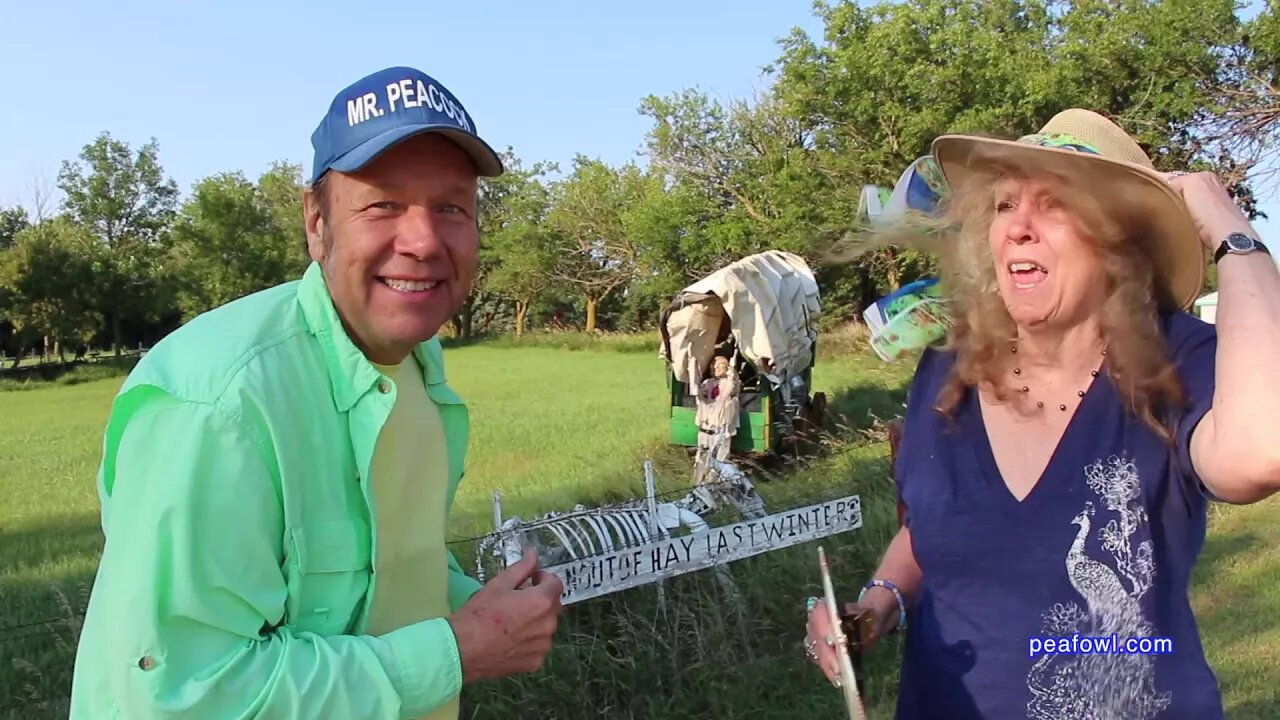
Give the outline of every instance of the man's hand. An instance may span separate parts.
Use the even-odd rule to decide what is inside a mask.
[[[524,558],[487,583],[449,619],[459,647],[464,683],[487,678],[493,679],[538,671],[551,647],[561,609],[562,582],[555,576],[539,569],[537,553],[526,548]],[[527,579],[532,581],[523,587]]]

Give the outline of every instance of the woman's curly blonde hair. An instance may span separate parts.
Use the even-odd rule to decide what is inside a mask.
[[[944,347],[955,352],[956,360],[936,400],[935,409],[950,418],[969,388],[984,388],[1003,403],[1014,393],[1001,379],[1002,363],[997,360],[1017,339],[1017,330],[1000,293],[987,235],[994,217],[998,184],[1001,179],[1034,177],[1056,183],[1056,197],[1074,218],[1080,235],[1090,241],[1100,256],[1107,281],[1101,323],[1106,348],[1105,370],[1131,413],[1167,442],[1172,441],[1172,429],[1166,426],[1167,411],[1181,403],[1185,394],[1168,356],[1160,326],[1159,311],[1177,308],[1170,295],[1156,282],[1154,265],[1145,249],[1153,240],[1141,206],[1121,183],[1099,193],[1097,176],[1086,176],[1066,162],[1052,172],[1042,166],[1027,166],[1019,155],[999,147],[982,150],[982,169],[968,176],[962,185],[954,188],[932,216],[910,213],[892,226],[851,235],[832,253],[832,259],[845,262],[876,246],[889,245],[935,252],[939,259],[940,281],[948,297],[952,324]]]

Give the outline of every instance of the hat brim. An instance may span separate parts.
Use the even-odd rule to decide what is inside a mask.
[[[984,154],[997,149],[1000,155],[1031,167],[1041,167],[1052,172],[1055,167],[1070,167],[1075,173],[1098,178],[1092,186],[1100,189],[1122,184],[1135,192],[1135,197],[1143,206],[1152,230],[1147,254],[1156,266],[1157,280],[1182,310],[1190,310],[1203,289],[1205,265],[1205,254],[1198,232],[1181,196],[1157,173],[1149,168],[1092,154],[998,139],[961,135],[942,135],[932,143],[932,152],[951,187],[961,187],[985,161]]]
[[[437,133],[447,137],[461,147],[471,158],[477,169],[478,174],[483,177],[494,177],[503,174],[503,167],[500,158],[490,146],[477,136],[448,125],[408,125],[394,128],[366,140],[330,163],[328,168],[342,172],[353,172],[359,170],[401,141],[424,133]]]

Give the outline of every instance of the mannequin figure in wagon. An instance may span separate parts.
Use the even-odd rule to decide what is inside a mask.
[[[729,452],[729,441],[738,430],[740,410],[739,402],[740,384],[736,369],[732,368],[730,358],[718,354],[712,361],[711,376],[700,383],[696,416],[696,421],[699,428],[699,448],[714,450],[716,459],[726,460]],[[710,444],[719,432],[724,432],[725,441],[714,447]]]
[[[907,632],[896,716],[902,720],[941,718],[1126,719],[1224,717],[1216,678],[1205,658],[1187,593],[1191,569],[1204,543],[1209,502],[1255,503],[1280,490],[1280,371],[1280,274],[1267,249],[1215,175],[1156,172],[1139,145],[1114,123],[1093,112],[1073,108],[1054,117],[1039,133],[1013,141],[954,135],[936,139],[932,152],[951,190],[936,214],[910,216],[866,243],[913,244],[940,252],[952,321],[944,346],[923,351],[910,390],[894,473],[906,518],[861,594],[841,612],[870,611],[877,633]],[[805,648],[828,679],[839,682],[824,606],[810,598]],[[1216,327],[1185,313],[1201,290],[1206,254],[1218,265],[1220,307]],[[1120,642],[1122,652],[1080,650],[1095,637]]]

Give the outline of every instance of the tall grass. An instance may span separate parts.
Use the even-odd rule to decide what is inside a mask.
[[[814,542],[729,564],[741,605],[734,605],[711,572],[697,572],[665,582],[665,606],[652,585],[573,605],[563,615],[554,651],[542,673],[466,687],[463,718],[834,718],[843,716],[841,696],[807,663],[801,646],[805,596],[820,594]],[[473,430],[469,469],[450,525],[451,546],[466,567],[473,565],[474,536],[491,530],[490,493],[503,490],[505,513],[525,516],[643,495],[642,462],[653,459],[662,491],[688,486],[690,463],[685,451],[665,445],[666,399],[663,363],[647,351],[613,351],[627,342],[566,352],[543,337],[523,347],[500,343],[453,347],[445,354],[450,381],[472,408]],[[101,544],[94,479],[105,415],[119,378],[73,384],[48,384],[22,393],[0,393],[0,689],[0,720],[65,718],[76,636]],[[801,462],[778,460],[747,464],[770,512],[853,493],[862,497],[862,528],[820,541],[829,550],[839,594],[852,596],[874,567],[897,522],[882,421],[900,413],[912,362],[885,365],[864,350],[857,332],[824,334],[814,384],[831,397],[831,422],[814,457]],[[1203,561],[1197,568],[1193,597],[1210,659],[1221,678],[1230,718],[1280,718],[1280,625],[1275,587],[1280,571],[1280,503],[1216,509]],[[863,671],[871,718],[892,718],[901,641],[895,637],[879,644]]]
[[[467,688],[474,718],[506,717],[517,698],[546,717],[595,717],[593,707],[613,707],[604,717],[696,717],[717,703],[747,713],[746,689],[771,687],[763,679],[788,666],[821,703],[840,699],[807,670],[797,652],[801,599],[816,590],[812,546],[742,561],[731,566],[745,601],[740,618],[705,572],[668,582],[666,618],[658,610],[650,587],[576,605],[566,613],[557,648],[546,671],[530,677]],[[462,540],[491,530],[491,491],[503,490],[505,512],[528,516],[581,503],[600,504],[643,495],[643,461],[653,459],[664,491],[688,486],[690,462],[684,450],[665,445],[667,401],[664,364],[654,354],[615,350],[626,343],[616,339],[609,350],[567,351],[545,347],[458,346],[446,352],[448,378],[472,408],[473,432],[467,480],[461,488],[450,530],[459,559],[471,566],[474,544]],[[106,412],[119,379],[72,385],[46,384],[26,392],[0,394],[5,410],[0,427],[0,541],[6,553],[0,564],[0,626],[34,623],[61,634],[0,633],[0,651],[23,661],[0,664],[0,708],[9,700],[57,703],[68,692],[76,628],[60,620],[82,610],[100,546],[94,478]],[[885,483],[884,447],[859,439],[857,449],[832,449],[820,462],[800,469],[775,466],[758,470],[762,495],[775,510],[864,487],[865,528],[830,542],[837,567],[859,568],[876,554],[878,516],[889,512]],[[865,359],[831,357],[818,367],[816,382],[834,396],[865,398],[834,403],[868,423],[872,406],[892,403],[903,372]],[[36,706],[26,706],[17,717],[55,717]],[[661,694],[650,693],[653,671],[667,676]]]
[[[465,347],[471,345],[481,345],[491,348],[513,349],[522,348],[538,348],[577,351],[601,351],[657,355],[662,341],[658,332],[590,333],[579,331],[533,331],[522,335],[506,334],[483,336],[468,340],[448,339],[443,340],[444,347]]]

